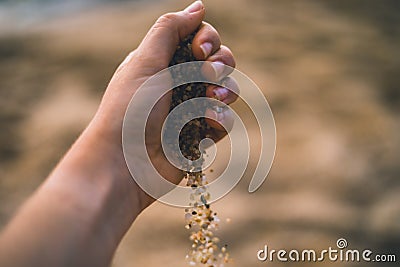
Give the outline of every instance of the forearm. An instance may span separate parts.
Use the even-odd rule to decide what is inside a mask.
[[[154,200],[144,193],[133,180],[126,165],[122,148],[122,125],[129,102],[142,83],[168,65],[179,42],[197,29],[196,37],[193,41],[192,47],[193,53],[198,60],[207,60],[211,62],[224,62],[234,68],[234,60],[229,48],[222,48],[218,33],[209,24],[201,24],[205,14],[204,6],[200,1],[196,1],[183,11],[165,14],[159,18],[137,49],[127,58],[114,75],[107,89],[95,118],[46,181],[17,214],[0,236],[0,266],[81,267],[108,266],[118,244],[138,214]],[[161,175],[171,182],[179,183],[181,172],[167,161],[161,149],[160,131],[149,131],[146,135],[146,149],[153,165]],[[153,107],[161,119],[166,117],[170,107],[170,100],[167,95]],[[151,118],[146,122],[149,129],[162,129],[163,120]],[[135,171],[146,178],[153,174],[148,171],[149,165],[138,166]],[[207,96],[214,97],[213,88],[209,85]],[[230,104],[236,98],[227,96],[226,103]],[[219,140],[218,135],[213,135],[214,140]],[[218,76],[215,70],[214,77]]]
[[[111,150],[119,148],[109,147],[108,142],[103,142],[96,126],[91,125],[78,140],[46,181],[16,215],[11,224],[6,228],[0,241],[0,266],[104,266],[108,265],[119,242],[135,218],[143,207],[141,203],[139,195],[143,194],[130,177],[122,159],[118,158],[110,160],[111,155],[120,155]]]

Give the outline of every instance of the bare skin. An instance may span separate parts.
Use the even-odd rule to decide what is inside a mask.
[[[163,15],[156,22],[137,49],[130,53],[117,70],[110,82],[95,116],[85,130],[46,180],[21,208],[0,235],[0,266],[38,266],[42,267],[53,266],[77,267],[82,266],[108,266],[120,241],[140,212],[155,201],[144,193],[131,177],[124,160],[121,143],[123,117],[128,104],[134,93],[145,80],[159,71],[167,67],[179,41],[199,27],[201,27],[193,42],[193,52],[197,59],[214,62],[219,61],[234,68],[235,64],[232,54],[228,48],[222,45],[217,31],[210,25],[202,22],[206,11],[201,1],[197,1],[182,11]],[[148,135],[147,150],[157,169],[173,182],[178,183],[179,171],[169,164],[163,155],[158,132]],[[170,103],[170,98],[166,97],[156,107],[158,115],[150,117],[149,126],[155,129],[161,129],[162,118],[166,117]],[[207,96],[213,97],[217,96],[228,105],[237,99],[235,94],[221,90],[222,94],[217,94],[215,85],[207,88]],[[217,122],[208,121],[213,128],[213,138],[219,141],[226,133]],[[230,120],[226,116],[219,120]]]

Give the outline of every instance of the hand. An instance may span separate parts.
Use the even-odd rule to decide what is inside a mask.
[[[200,27],[193,41],[193,53],[197,59],[223,63],[234,68],[235,64],[232,54],[228,48],[222,45],[218,34],[212,26],[202,22],[205,11],[201,1],[197,1],[183,11],[164,15],[153,26],[137,49],[130,54],[117,70],[108,87],[95,117],[45,182],[24,205],[0,236],[0,265],[5,266],[108,266],[119,243],[137,215],[153,201],[133,180],[126,165],[121,144],[123,118],[129,102],[135,92],[148,78],[167,67],[179,41]],[[171,99],[167,96],[155,106],[156,112],[149,119],[148,124],[151,128],[147,150],[156,168],[162,171],[165,177],[177,183],[180,173],[165,159],[161,149],[160,138],[161,123],[168,113]],[[233,103],[237,95],[223,88],[208,86],[206,95],[210,97],[216,97],[227,104]],[[208,120],[209,124],[213,127],[213,138],[218,141],[225,133],[218,122]],[[216,120],[229,125],[229,116],[218,117],[214,114]],[[233,89],[237,86],[231,79],[229,89]],[[218,76],[219,71],[206,74]],[[136,167],[145,169],[144,165]]]
[[[194,39],[192,47],[193,53],[197,59],[212,62],[220,62],[235,68],[235,62],[232,54],[228,47],[222,45],[218,32],[209,24],[202,22],[205,12],[204,6],[201,1],[197,1],[183,11],[163,15],[156,22],[137,49],[130,53],[117,70],[108,87],[99,110],[96,115],[96,123],[104,134],[101,134],[106,142],[111,142],[114,146],[113,152],[107,155],[118,159],[111,162],[120,162],[118,166],[122,169],[126,169],[123,159],[121,143],[122,125],[126,109],[133,95],[143,82],[153,75],[167,67],[176,49],[178,43],[191,33],[200,28]],[[166,160],[161,148],[161,128],[170,108],[171,94],[167,94],[153,109],[157,112],[152,112],[149,118],[147,126],[146,137],[147,151],[154,165],[163,177],[178,184],[182,176],[179,170],[174,167]],[[212,128],[210,137],[217,141],[227,134],[218,121],[225,125],[232,124],[232,118],[226,114],[217,114],[209,109],[208,115],[217,120],[206,120]],[[206,96],[215,97],[227,104],[233,103],[238,96],[227,89],[211,85],[207,89]],[[216,69],[204,69],[203,73],[211,79],[222,78],[220,74],[225,66],[216,64]],[[145,194],[141,193],[143,208],[152,201]],[[238,88],[233,80],[226,80],[230,88]],[[145,168],[145,166],[137,166],[137,168]],[[144,175],[146,171],[138,171]]]

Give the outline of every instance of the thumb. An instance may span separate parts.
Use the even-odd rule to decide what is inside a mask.
[[[155,68],[161,70],[167,67],[180,41],[184,39],[188,35],[196,30],[200,26],[205,14],[205,10],[202,1],[196,1],[182,11],[164,14],[160,17],[149,31],[139,46],[137,50],[142,62],[146,62]]]

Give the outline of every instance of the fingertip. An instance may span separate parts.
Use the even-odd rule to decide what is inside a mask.
[[[185,12],[189,13],[189,14],[198,12],[204,9],[204,5],[203,5],[202,1],[199,0],[194,2],[184,9]]]
[[[179,42],[185,39],[190,34],[196,31],[201,26],[205,13],[205,9],[201,1],[196,1],[184,10],[177,12],[167,13],[159,17],[139,46],[138,49],[144,61],[152,62],[160,66],[160,69],[167,67],[169,62],[173,55]]]
[[[213,47],[212,43],[208,42],[206,42],[204,43],[199,46],[203,54],[203,58],[205,59],[211,54]]]
[[[214,95],[217,100],[222,101],[226,99],[229,93],[229,90],[227,88],[221,87],[216,87],[213,91]]]
[[[212,62],[206,61],[203,65],[201,70],[203,75],[208,79],[213,82],[220,82],[225,76],[229,74],[229,73],[224,63],[220,61]]]
[[[236,101],[238,98],[240,94],[240,88],[238,83],[233,77],[229,76],[225,78],[222,83],[224,87],[225,88],[229,90],[229,92],[226,98],[224,98],[223,102],[227,104],[230,104]]]
[[[177,30],[179,30],[179,34],[180,40],[182,40],[190,34],[194,32],[201,27],[205,14],[205,8],[203,2],[199,0],[194,2],[183,10],[184,11],[179,12],[185,19],[186,23],[181,24],[181,28]]]
[[[202,23],[193,41],[192,51],[195,57],[199,60],[206,60],[210,56],[216,52],[220,48],[221,44],[220,36],[215,28],[206,22],[202,22]]]

